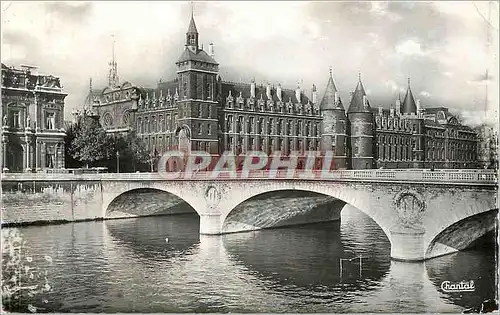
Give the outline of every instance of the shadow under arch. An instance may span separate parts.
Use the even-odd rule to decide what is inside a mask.
[[[335,196],[330,195],[326,193],[305,189],[273,188],[263,193],[256,194],[245,199],[228,212],[223,220],[222,229],[223,233],[245,232],[273,228],[341,220],[340,219],[341,212],[346,205],[354,207],[364,213],[380,227],[391,244],[392,245],[388,228],[379,222],[377,218],[371,213]]]
[[[194,214],[198,215],[194,208],[186,201],[174,194],[160,189],[148,188],[138,188],[129,190],[115,197],[109,204],[105,212],[105,219],[152,216],[182,214]]]
[[[434,258],[455,252],[460,251],[469,247],[477,240],[489,232],[497,229],[498,225],[497,219],[498,213],[498,209],[493,209],[488,211],[473,215],[465,218],[447,227],[442,231],[430,242],[425,255],[426,259]]]
[[[380,282],[387,274],[391,265],[390,244],[384,233],[376,223],[361,211],[353,209],[353,213],[341,223],[340,221],[294,226],[284,229],[266,229],[245,233],[235,233],[223,235],[223,244],[231,260],[241,266],[266,284],[266,289],[298,298],[308,296],[307,303],[334,307],[338,307],[339,303],[356,302],[356,297],[347,292],[369,291],[377,289]],[[350,259],[362,255],[361,277],[359,273],[360,267],[359,260],[343,261],[341,272],[340,259]],[[351,209],[344,211],[350,214]]]

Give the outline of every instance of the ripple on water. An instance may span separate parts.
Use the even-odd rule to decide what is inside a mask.
[[[342,221],[330,223],[230,235],[212,238],[200,238],[197,216],[175,216],[79,223],[53,226],[21,228],[31,255],[36,259],[49,255],[54,261],[46,266],[53,291],[45,296],[51,311],[68,312],[272,312],[436,312],[459,311],[464,307],[469,307],[496,292],[490,279],[494,276],[495,263],[494,256],[480,251],[461,253],[430,261],[424,265],[404,265],[390,261],[390,245],[383,231],[370,219],[359,211],[347,209],[342,212]],[[477,298],[443,294],[439,288],[441,282],[448,279],[469,278],[478,280]],[[358,257],[363,256],[361,277],[358,261],[345,262],[340,273],[340,259]],[[267,200],[266,206],[277,206]]]

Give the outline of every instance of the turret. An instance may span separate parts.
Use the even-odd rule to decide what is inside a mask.
[[[346,136],[347,120],[343,106],[333,79],[331,69],[327,85],[322,99],[320,105],[320,109],[322,118],[321,129],[321,149],[322,153],[331,152],[333,156],[334,169],[347,169],[346,142]]]
[[[348,147],[349,151],[350,162],[352,169],[369,169],[373,168],[373,129],[373,114],[359,74],[359,78],[357,86],[352,96],[348,111],[348,119],[350,123],[350,134]]]
[[[410,80],[408,77],[408,86],[406,94],[403,103],[402,113],[405,114],[409,114],[414,115],[417,113],[417,109],[414,97],[411,90],[410,85]]]

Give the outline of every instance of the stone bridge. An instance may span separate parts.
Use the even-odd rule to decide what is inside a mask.
[[[285,219],[290,223],[305,223],[340,219],[340,212],[346,204],[352,205],[373,219],[385,233],[391,244],[391,257],[398,260],[419,261],[465,249],[477,239],[497,227],[497,183],[496,172],[480,170],[365,170],[359,171],[344,170],[332,172],[328,179],[313,176],[296,179],[281,178],[275,174],[271,177],[268,171],[262,171],[243,180],[235,178],[219,178],[214,180],[209,173],[200,172],[187,179],[172,179],[168,180],[156,173],[77,175],[65,174],[44,175],[43,181],[49,181],[51,176],[60,183],[63,178],[71,182],[72,206],[77,198],[73,196],[76,186],[89,181],[95,186],[92,191],[97,198],[91,202],[94,211],[93,218],[111,218],[112,205],[119,197],[140,190],[157,190],[172,194],[182,199],[194,209],[200,218],[200,234],[214,234],[254,230],[264,227],[261,223],[266,218],[258,218],[259,214],[246,215],[232,211],[239,205],[251,198],[265,193],[281,191],[299,191],[310,192],[332,197],[338,201],[318,218],[308,221],[307,216],[314,216],[314,209],[296,215],[300,220],[289,218],[285,207],[273,209],[274,215],[280,218],[274,226]],[[42,181],[38,175],[30,174],[4,175],[3,181],[36,185],[37,180]],[[3,185],[4,195],[16,190]],[[78,219],[73,209],[73,219]],[[33,192],[40,191],[32,187]],[[58,190],[51,186],[52,191]]]

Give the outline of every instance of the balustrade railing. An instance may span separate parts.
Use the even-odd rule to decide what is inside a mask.
[[[308,171],[298,170],[294,171],[284,170],[253,170],[246,173],[241,171],[233,172],[195,171],[191,173],[166,174],[154,173],[110,173],[88,174],[46,173],[41,174],[35,173],[7,173],[1,174],[1,180],[12,181],[51,180],[143,180],[223,180],[296,180],[323,181],[340,181],[388,182],[441,183],[472,184],[497,185],[497,173],[493,170],[396,170],[385,170],[375,169],[373,170],[351,170],[319,171]]]

